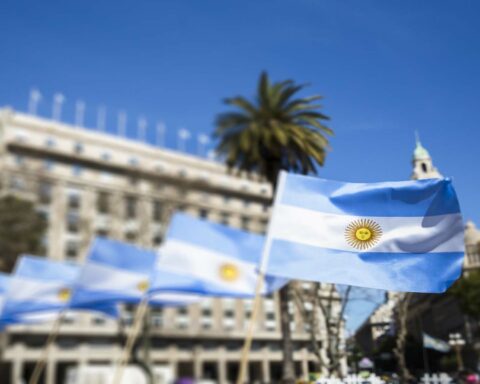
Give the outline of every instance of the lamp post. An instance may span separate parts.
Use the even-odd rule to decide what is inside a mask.
[[[457,363],[457,367],[458,371],[463,371],[464,367],[461,352],[462,349],[465,344],[465,340],[463,339],[461,334],[457,333],[452,333],[454,334],[449,334],[449,344],[454,350],[455,348]]]

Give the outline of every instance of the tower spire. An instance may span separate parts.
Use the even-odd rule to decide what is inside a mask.
[[[442,176],[438,171],[433,165],[432,159],[427,149],[423,147],[420,141],[419,134],[417,130],[415,130],[415,148],[413,154],[413,171],[411,177],[413,179],[441,178]]]

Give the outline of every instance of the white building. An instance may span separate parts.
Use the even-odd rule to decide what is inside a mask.
[[[257,232],[263,232],[269,217],[271,187],[254,176],[244,175],[240,177],[229,175],[225,167],[214,162],[114,136],[23,114],[7,108],[0,111],[0,164],[2,193],[11,193],[35,201],[39,211],[48,221],[48,231],[45,238],[46,255],[52,259],[82,261],[91,238],[97,234],[154,248],[161,243],[168,219],[174,210],[181,210],[206,219]],[[211,378],[222,384],[235,381],[245,330],[252,312],[252,300],[243,300],[207,298],[201,302],[184,308],[170,308],[152,310],[151,319],[150,360],[156,366],[169,366],[178,377]],[[97,316],[82,314],[69,318],[62,326],[60,336],[51,353],[46,367],[45,384],[62,383],[68,366],[113,363],[121,352],[120,327],[116,322]],[[262,300],[262,309],[257,321],[248,372],[248,382],[275,382],[280,378],[282,357],[278,299],[275,294]],[[2,377],[2,383],[21,384],[21,379],[29,377],[35,362],[39,358],[51,324],[9,327],[1,366],[7,371]],[[299,314],[292,305],[291,312],[297,376],[307,376],[310,362],[316,357],[310,352],[309,336]],[[124,321],[127,326],[130,320],[127,316]]]

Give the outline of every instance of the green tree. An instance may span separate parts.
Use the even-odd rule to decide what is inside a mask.
[[[465,314],[474,318],[480,317],[480,271],[476,270],[477,271],[472,271],[465,275],[453,285],[450,291],[458,300],[462,310]]]
[[[305,85],[297,85],[291,80],[271,83],[267,74],[263,72],[260,77],[256,95],[253,101],[240,96],[226,99],[225,103],[234,109],[218,115],[214,136],[219,140],[216,151],[231,170],[254,172],[262,175],[272,186],[274,192],[276,188],[278,174],[281,169],[305,174],[317,172],[318,166],[323,166],[328,148],[327,136],[334,133],[323,123],[329,118],[318,110],[322,107],[313,103],[321,99],[322,96],[298,97],[298,93],[304,89]],[[290,300],[290,289],[288,285],[280,290],[280,307],[284,362],[283,363],[283,382],[294,383],[293,345],[292,345],[288,304]]]
[[[10,272],[14,267],[17,257],[24,253],[37,254],[42,255],[44,251],[42,244],[42,238],[45,232],[47,226],[46,222],[36,211],[32,202],[12,196],[6,196],[0,199],[0,270],[6,272]]]

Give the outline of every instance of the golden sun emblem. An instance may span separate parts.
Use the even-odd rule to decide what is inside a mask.
[[[143,280],[137,284],[137,289],[141,292],[146,292],[149,288],[149,284],[148,280]]]
[[[66,302],[70,300],[71,296],[71,290],[68,288],[63,288],[58,291],[57,296],[60,301]]]
[[[238,269],[234,264],[230,263],[225,263],[220,266],[219,270],[219,274],[221,278],[225,281],[230,282],[236,281],[239,277],[240,273]]]
[[[374,246],[379,240],[382,235],[382,230],[379,224],[374,221],[370,219],[360,219],[352,222],[346,227],[345,232],[345,237],[349,245],[357,249],[365,250]]]

